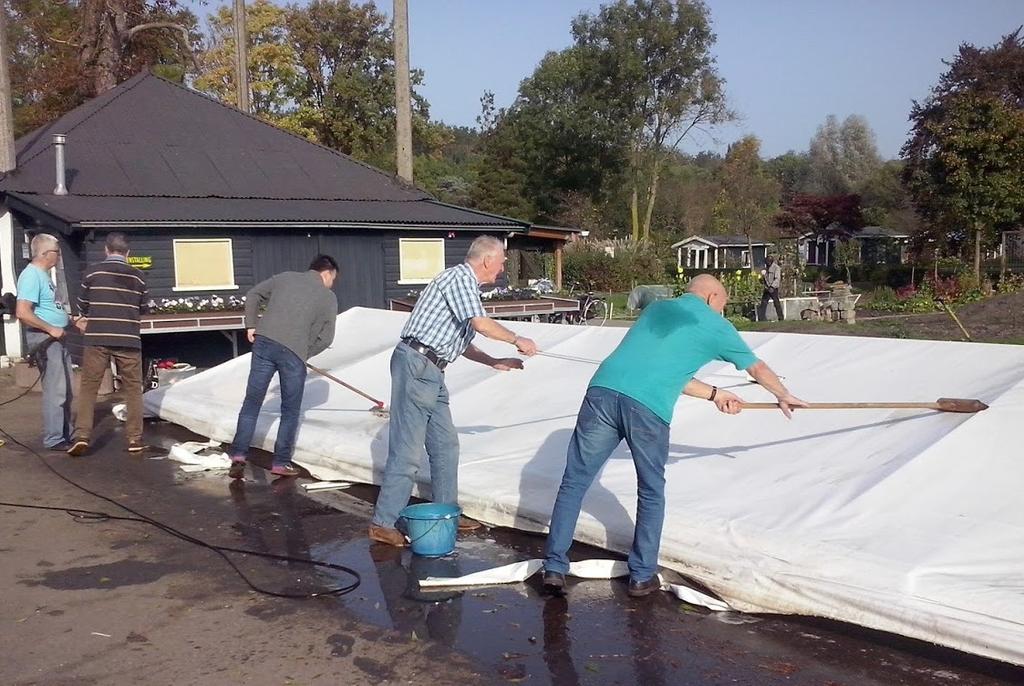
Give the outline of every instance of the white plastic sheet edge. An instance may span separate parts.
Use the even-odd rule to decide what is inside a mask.
[[[213,440],[203,442],[196,441],[174,444],[170,449],[166,457],[181,464],[181,470],[188,473],[212,470],[225,470],[231,467],[231,461],[227,454],[222,452],[209,455],[203,455],[197,454],[205,449],[219,447],[221,442]]]
[[[418,582],[421,588],[434,588],[497,585],[523,582],[538,572],[543,568],[543,559],[531,559],[480,571],[459,577],[428,577]],[[629,573],[626,563],[620,560],[595,559],[570,562],[569,576],[584,579],[608,579],[626,577]],[[682,601],[718,612],[731,611],[731,607],[720,600],[696,590],[685,586],[666,582],[663,575],[659,575],[661,590],[669,592]]]

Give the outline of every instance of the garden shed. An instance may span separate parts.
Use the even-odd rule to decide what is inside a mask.
[[[752,241],[741,235],[713,235],[707,236],[693,235],[670,246],[677,252],[677,267],[685,269],[718,269],[764,267],[765,258],[773,243],[756,239]]]

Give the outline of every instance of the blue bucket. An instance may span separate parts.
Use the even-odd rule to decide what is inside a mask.
[[[453,504],[423,503],[405,507],[399,514],[406,521],[406,531],[414,554],[427,557],[441,557],[452,553],[455,547],[458,519],[461,513],[461,508]]]

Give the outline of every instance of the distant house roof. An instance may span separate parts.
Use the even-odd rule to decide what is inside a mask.
[[[909,238],[910,234],[900,231],[880,226],[865,226],[855,233],[853,237],[860,238]]]
[[[827,237],[843,240],[848,238],[861,239],[877,239],[881,238],[902,239],[911,237],[907,233],[881,226],[866,226],[856,230],[851,230],[834,223],[827,227],[827,235],[812,231],[802,233],[797,237],[801,239],[818,236],[823,239]]]
[[[172,224],[383,225],[527,231],[529,222],[445,204],[394,176],[288,132],[188,88],[144,72],[17,141],[17,169],[0,179],[0,189],[13,207],[31,213],[49,215],[74,227],[148,223]],[[66,133],[67,196],[53,196],[55,159],[52,136]]]
[[[673,249],[685,246],[695,242],[700,242],[715,247],[747,247],[748,245],[755,246],[770,246],[774,243],[758,240],[748,241],[746,237],[741,235],[710,235],[706,236],[694,235],[680,241],[671,246]]]

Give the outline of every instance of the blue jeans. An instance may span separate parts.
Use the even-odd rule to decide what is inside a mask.
[[[280,397],[280,419],[273,453],[273,466],[282,466],[290,463],[294,449],[296,433],[298,428],[306,374],[306,368],[302,359],[291,350],[271,339],[257,335],[253,346],[245,399],[239,414],[231,452],[232,458],[245,458],[251,444],[261,408],[271,381],[275,373],[279,375]]]
[[[591,387],[586,393],[568,449],[566,467],[553,509],[546,549],[545,570],[566,574],[569,567],[568,551],[570,547],[585,493],[603,466],[622,439],[626,440],[631,452],[638,478],[638,499],[634,537],[628,560],[631,580],[645,581],[656,575],[665,505],[665,471],[669,442],[669,426],[644,405],[620,393],[600,387]]]
[[[72,365],[69,353],[62,341],[54,340],[45,332],[27,328],[25,336],[30,351],[36,350],[40,345],[45,345],[45,351],[40,355],[43,423],[43,447],[50,448],[70,439],[71,432],[72,384]]]
[[[449,404],[449,396],[443,373],[423,355],[400,343],[394,350],[390,364],[392,384],[389,430],[389,446],[383,482],[378,496],[372,523],[393,529],[401,510],[408,504],[424,448],[429,459],[432,499],[438,503],[457,503],[459,447],[458,435],[453,424]]]

